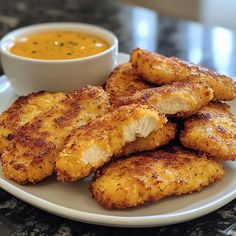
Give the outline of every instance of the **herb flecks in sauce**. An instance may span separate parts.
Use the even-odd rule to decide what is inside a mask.
[[[12,48],[10,49],[11,53],[21,56],[26,57],[38,59],[55,60],[73,59],[85,57],[97,54],[109,48],[110,46],[106,41],[96,36],[80,32],[64,31],[59,32],[57,31],[51,32],[43,32],[22,37],[17,40]]]

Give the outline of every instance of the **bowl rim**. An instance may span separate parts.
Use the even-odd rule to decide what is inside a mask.
[[[98,58],[112,51],[116,48],[118,49],[118,41],[117,37],[114,33],[109,30],[99,26],[92,24],[76,22],[51,22],[49,23],[44,23],[28,25],[23,27],[18,28],[9,32],[5,35],[4,35],[0,41],[0,50],[1,54],[11,58],[20,60],[28,62],[45,63],[50,63],[54,64],[57,63],[61,64],[62,63],[81,62],[90,60]],[[87,27],[93,29],[99,30],[111,36],[113,42],[109,48],[104,51],[101,52],[94,55],[84,57],[80,58],[68,59],[56,60],[42,59],[38,59],[20,56],[12,53],[8,50],[6,48],[6,44],[9,44],[10,40],[12,43],[12,37],[14,37],[18,35],[23,35],[24,33],[28,34],[36,29],[42,29],[41,33],[42,32],[52,26],[58,28],[54,30],[58,30],[61,26],[61,28],[70,27]],[[73,30],[69,30],[67,31],[71,31]]]

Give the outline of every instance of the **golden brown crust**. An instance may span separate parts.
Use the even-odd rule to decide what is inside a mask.
[[[14,132],[20,127],[29,122],[40,113],[50,109],[56,103],[65,98],[65,94],[61,92],[54,93],[52,92],[39,92],[37,93],[33,93],[27,96],[18,98],[11,106],[11,107],[4,112],[0,116],[0,152],[8,145],[10,140],[14,137]]]
[[[168,58],[163,56],[156,53],[152,53],[142,49],[137,48],[132,51],[130,62],[133,66],[141,77],[145,80],[151,83],[161,85],[166,84],[170,84],[177,81],[183,81],[194,80],[201,81],[205,83],[213,89],[214,93],[214,100],[232,100],[236,95],[236,91],[235,84],[231,78],[224,75],[221,75],[214,71],[207,68],[184,61],[178,58],[172,57]]]
[[[176,124],[169,122],[167,124],[163,124],[165,125],[160,129],[151,133],[148,137],[144,138],[139,138],[134,141],[130,143],[126,144],[121,153],[120,152],[116,157],[127,156],[133,153],[139,152],[152,150],[160,147],[167,144],[170,140],[174,139],[176,131]]]
[[[112,156],[118,154],[122,149],[126,143],[134,141],[138,136],[145,137],[147,136],[156,129],[160,129],[167,120],[163,115],[158,113],[155,109],[145,105],[130,105],[121,107],[86,125],[74,130],[68,138],[63,149],[60,153],[56,161],[56,171],[58,180],[63,181],[77,181],[77,180],[87,176],[92,172],[111,160]]]
[[[180,195],[197,191],[201,191],[203,188],[220,179],[224,176],[224,170],[221,164],[204,156],[196,155],[193,153],[179,149],[174,149],[167,151],[154,151],[134,156],[123,160],[119,160],[111,163],[98,172],[96,178],[90,187],[90,190],[94,199],[102,206],[109,209],[123,209],[133,207],[158,201],[162,198],[172,195]]]
[[[116,100],[120,98],[121,97],[128,96],[133,94],[137,91],[148,88],[152,87],[151,85],[141,79],[137,74],[137,73],[130,63],[126,63],[121,65],[120,65],[115,68],[114,69],[109,77],[106,82],[105,89],[110,95],[112,103],[116,103]]]
[[[66,95],[66,97],[54,105],[56,106],[45,112],[41,113],[30,122],[18,129],[14,135],[12,142],[3,153],[2,157],[3,167],[3,172],[6,177],[22,184],[31,183],[35,183],[52,174],[55,163],[55,158],[63,146],[65,139],[73,128],[83,125],[100,115],[102,115],[109,111],[110,107],[109,100],[105,91],[100,88],[89,86],[86,87]]]
[[[232,113],[230,113],[229,107],[227,104],[219,102],[210,102],[207,106],[203,108],[192,118],[184,122],[184,129],[181,134],[180,138],[183,145],[189,148],[203,152],[210,156],[218,158],[222,160],[236,160],[236,122],[235,118]]]
[[[213,94],[212,90],[208,86],[201,82],[193,81],[195,82],[177,82],[170,85],[165,85],[160,87],[147,89],[141,91],[137,91],[134,95],[128,97],[120,98],[116,105],[123,105],[135,103],[142,104],[150,104],[157,108],[161,112],[167,115],[174,115],[178,117],[186,117],[190,116],[194,114],[202,107],[208,104],[209,101],[213,98]]]

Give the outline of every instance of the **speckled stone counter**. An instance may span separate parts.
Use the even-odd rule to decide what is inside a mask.
[[[35,23],[63,21],[84,22],[100,25],[113,31],[119,37],[119,51],[129,53],[133,48],[137,46],[162,53],[168,56],[173,55],[197,63],[203,64],[216,69],[220,72],[236,78],[236,34],[228,30],[221,28],[206,28],[196,23],[180,21],[159,15],[147,9],[131,6],[126,6],[107,0],[34,0],[23,0],[19,1],[9,0],[0,0],[0,36],[15,28]],[[114,228],[87,224],[77,222],[58,217],[40,210],[21,201],[4,191],[0,189],[0,235],[6,236],[11,235],[20,235],[24,236],[29,235],[54,235],[58,236],[75,235],[93,236],[102,235],[175,235],[227,235],[221,233],[226,229],[236,224],[236,200],[229,203],[220,209],[212,213],[198,219],[180,224],[163,227],[140,229]],[[232,234],[236,235],[234,230],[229,230],[228,235]],[[1,75],[3,73],[0,68]]]

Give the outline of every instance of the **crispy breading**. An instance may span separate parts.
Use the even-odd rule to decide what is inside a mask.
[[[90,86],[86,86],[69,94],[62,100],[55,104],[55,106],[46,112],[41,113],[30,122],[18,129],[11,144],[2,154],[3,172],[6,177],[22,184],[31,183],[35,183],[52,174],[55,166],[55,159],[59,152],[62,148],[65,140],[73,128],[86,124],[97,117],[108,112],[110,108],[110,102],[106,92],[101,88]]]
[[[0,154],[4,148],[9,144],[9,142],[13,137],[16,130],[20,127],[29,122],[40,113],[50,109],[54,104],[58,102],[62,99],[65,98],[65,94],[61,92],[55,92],[57,93],[49,92],[40,92],[36,93],[33,93],[27,96],[21,97],[16,100],[7,110],[0,115]]]
[[[216,161],[203,156],[179,149],[174,149],[167,151],[154,151],[138,155],[125,159],[118,160],[107,165],[98,172],[96,178],[90,187],[90,190],[94,199],[102,206],[109,209],[123,209],[153,202],[156,202],[165,197],[173,195],[180,195],[197,191],[201,191],[205,187],[216,181],[221,179],[224,175],[224,169],[222,165]]]
[[[211,102],[206,106],[199,111],[194,117],[190,119],[185,121],[184,126],[184,130],[182,131],[180,139],[182,144],[186,147],[203,152],[210,156],[218,158],[222,160],[236,160],[236,120],[232,113],[230,113],[230,109],[228,105],[224,103],[218,102]]]
[[[88,176],[91,172],[95,171],[100,167],[109,161],[110,161],[113,155],[117,155],[127,143],[134,141],[138,137],[147,137],[152,131],[160,129],[167,120],[162,114],[158,113],[155,109],[145,105],[131,105],[121,107],[86,125],[74,130],[68,138],[62,151],[59,155],[56,161],[56,171],[58,180],[63,181],[75,181],[84,177]]]
[[[155,149],[167,144],[170,140],[174,139],[176,131],[176,124],[169,122],[166,124],[164,124],[162,128],[149,134],[146,138],[138,138],[134,141],[125,145],[125,146],[122,150],[122,152],[118,154],[119,158],[121,156],[125,156],[130,154],[143,151],[147,151]]]
[[[120,65],[115,68],[114,69],[109,77],[106,82],[105,89],[110,95],[112,103],[115,103],[117,99],[124,96],[128,96],[133,94],[137,91],[148,88],[152,87],[151,85],[144,81],[138,76],[136,71],[132,66],[130,63],[126,63]]]
[[[214,93],[214,100],[232,100],[236,95],[236,84],[229,76],[221,75],[214,71],[205,67],[186,62],[178,58],[172,57],[169,58],[156,53],[152,53],[148,51],[142,49],[136,48],[132,52],[130,61],[137,72],[143,79],[151,83],[161,85],[165,84],[169,84],[178,81],[183,81],[194,80],[201,81],[205,83],[213,89]]]
[[[165,85],[160,87],[147,89],[141,91],[137,91],[134,95],[128,97],[120,98],[119,104],[117,101],[117,105],[124,105],[133,103],[144,104],[150,104],[152,105],[161,112],[167,115],[174,115],[178,117],[187,117],[192,115],[196,113],[200,108],[204,106],[212,99],[213,95],[213,91],[208,86],[201,82],[193,81],[195,82],[177,82],[170,85]]]

